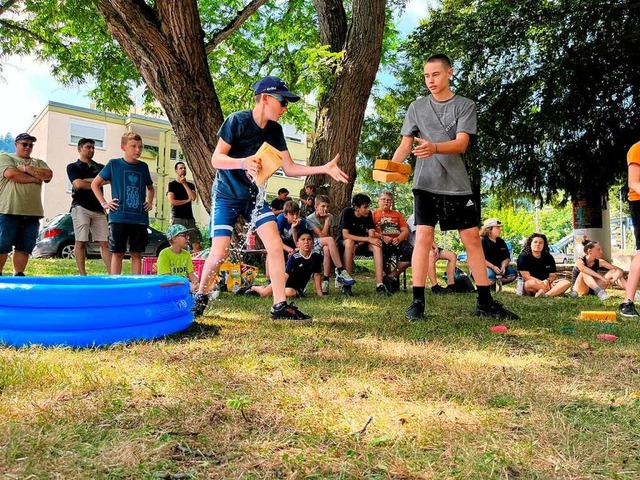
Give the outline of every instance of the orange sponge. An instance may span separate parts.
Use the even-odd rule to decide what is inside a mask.
[[[387,160],[377,159],[374,165],[374,170],[379,170],[391,172],[397,172],[403,174],[409,175],[411,173],[412,169],[410,164],[406,164],[394,162]]]
[[[581,311],[579,319],[582,320],[592,320],[608,322],[616,322],[616,311]]]
[[[396,172],[389,172],[378,170],[373,170],[373,180],[381,182],[389,182],[404,183],[408,182],[409,176],[404,174]]]

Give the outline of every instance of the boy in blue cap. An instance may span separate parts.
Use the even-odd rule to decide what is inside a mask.
[[[268,269],[273,290],[274,303],[269,316],[274,320],[309,320],[310,316],[305,314],[286,301],[285,286],[286,277],[282,243],[276,224],[276,218],[268,204],[264,202],[256,205],[258,188],[254,181],[261,167],[261,159],[255,155],[262,144],[267,142],[282,154],[282,170],[289,176],[304,176],[318,174],[326,174],[339,181],[346,183],[349,177],[338,167],[339,155],[325,165],[312,167],[295,164],[288,151],[282,128],[277,122],[286,111],[289,102],[298,102],[300,97],[290,92],[285,82],[276,77],[266,76],[253,85],[255,104],[254,110],[246,110],[233,113],[225,121],[218,132],[219,140],[212,157],[212,165],[217,171],[212,190],[210,233],[212,240],[211,252],[203,267],[202,278],[206,279],[215,274],[228,255],[233,229],[240,215],[250,221],[253,212],[256,230],[267,251]],[[194,305],[194,316],[202,315],[207,305],[207,282],[202,280]]]

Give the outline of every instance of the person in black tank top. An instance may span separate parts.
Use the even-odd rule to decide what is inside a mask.
[[[613,265],[605,260],[601,258],[603,251],[601,245],[595,241],[586,241],[584,244],[584,256],[576,260],[575,266],[572,272],[573,290],[581,296],[586,295],[597,295],[600,299],[605,300],[611,298],[605,290],[615,284],[624,290],[626,287],[626,283],[622,269]],[[603,275],[599,273],[600,267],[609,270]]]

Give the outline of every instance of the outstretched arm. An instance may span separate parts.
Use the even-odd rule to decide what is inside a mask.
[[[318,166],[305,166],[296,164],[292,159],[288,151],[282,151],[283,163],[282,168],[286,175],[291,176],[306,176],[320,174],[325,174],[330,176],[335,180],[345,183],[348,183],[348,176],[339,168],[338,163],[340,157],[339,153],[329,162],[324,165]]]

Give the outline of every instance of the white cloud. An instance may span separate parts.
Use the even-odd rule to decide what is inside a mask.
[[[0,136],[10,132],[16,134],[27,130],[32,121],[42,110],[49,100],[80,106],[89,106],[89,101],[86,95],[88,87],[70,88],[61,85],[50,75],[50,65],[38,61],[33,58],[12,56],[3,61],[3,69],[0,75]]]

